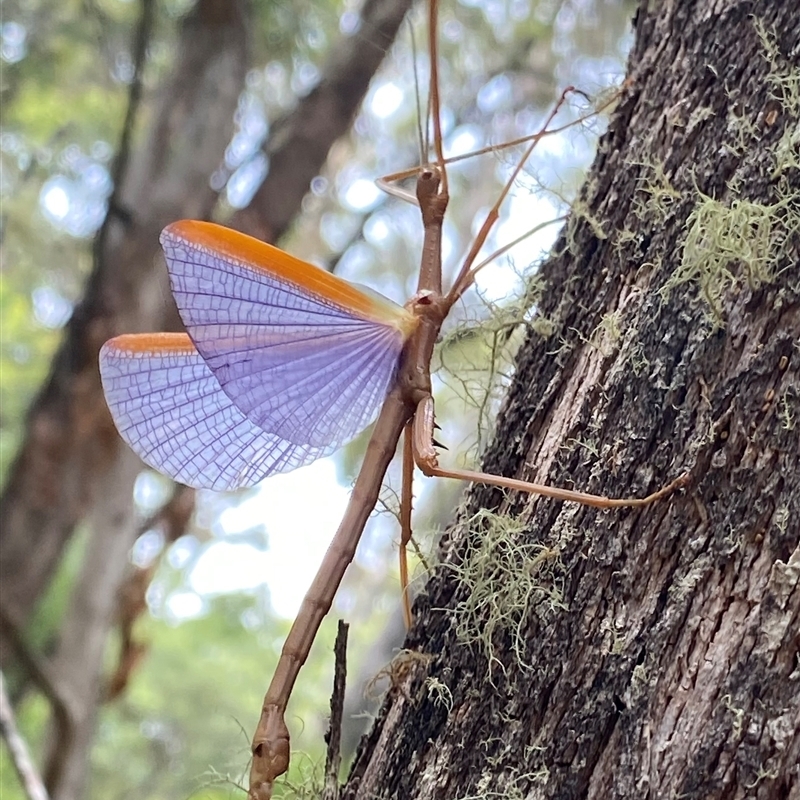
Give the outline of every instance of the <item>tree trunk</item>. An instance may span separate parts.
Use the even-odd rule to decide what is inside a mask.
[[[177,322],[174,308],[163,301],[168,296],[165,283],[155,272],[159,230],[169,221],[179,216],[209,216],[217,198],[207,178],[220,163],[233,130],[232,121],[247,68],[247,24],[241,4],[203,0],[183,23],[175,72],[162,90],[152,127],[132,159],[127,180],[118,189],[119,203],[133,214],[131,225],[111,224],[106,237],[100,236],[98,265],[81,314],[72,322],[75,328],[85,322],[82,356],[88,356],[76,378],[83,391],[83,409],[75,409],[73,420],[87,435],[83,442],[66,440],[63,467],[79,462],[80,475],[92,475],[90,496],[83,490],[76,496],[88,504],[89,543],[62,626],[51,666],[58,683],[58,692],[68,700],[71,713],[69,728],[53,727],[46,766],[48,790],[55,800],[80,800],[84,795],[98,706],[104,694],[103,657],[116,606],[117,592],[125,574],[129,552],[140,527],[132,503],[132,486],[142,466],[137,456],[120,445],[108,417],[99,383],[96,354],[104,340],[120,330],[174,328]],[[70,482],[60,483],[64,489],[74,489]],[[106,319],[90,318],[99,311]]]
[[[373,731],[363,740],[343,796],[350,798],[687,798],[800,797],[800,320],[800,138],[800,17],[793,2],[759,3],[686,1],[641,4],[623,97],[604,136],[582,200],[542,272],[547,287],[538,312],[554,326],[547,341],[532,333],[518,355],[516,374],[483,467],[488,471],[612,496],[643,495],[687,471],[692,478],[688,488],[648,508],[605,511],[485,488],[473,488],[441,547],[441,560],[417,606],[406,657]]]
[[[161,90],[152,126],[144,142],[133,155],[121,185],[115,187],[117,203],[95,250],[95,265],[85,296],[70,320],[47,382],[28,414],[25,439],[10,472],[3,494],[0,576],[3,605],[24,621],[42,594],[77,523],[97,504],[110,501],[102,486],[123,450],[102,396],[97,359],[102,342],[119,332],[176,328],[177,316],[174,306],[165,302],[168,292],[163,268],[157,271],[160,229],[178,217],[209,217],[217,198],[209,183],[209,175],[219,166],[232,133],[233,116],[246,71],[246,28],[241,4],[202,0],[184,22],[175,72]],[[128,495],[117,511],[115,528],[125,529],[133,526],[132,478],[129,474]]]

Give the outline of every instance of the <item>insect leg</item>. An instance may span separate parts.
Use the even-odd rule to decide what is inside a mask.
[[[683,474],[665,486],[643,498],[612,498],[504,477],[476,471],[459,469],[445,469],[439,466],[432,439],[434,415],[433,398],[427,397],[421,401],[417,408],[414,420],[414,431],[412,442],[415,462],[426,476],[443,477],[491,485],[532,494],[536,494],[559,500],[570,501],[599,508],[638,507],[648,505],[667,496],[676,490],[687,485],[689,478],[689,474]]]

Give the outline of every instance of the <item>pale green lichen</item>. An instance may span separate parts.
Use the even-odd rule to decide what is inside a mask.
[[[435,677],[428,677],[425,682],[425,687],[433,705],[443,707],[449,715],[454,703],[452,693],[447,685]]]
[[[536,275],[522,277],[524,289],[520,296],[497,302],[482,297],[481,320],[468,320],[446,332],[435,352],[434,372],[442,368],[446,373],[445,383],[468,407],[476,411],[477,440],[472,448],[475,454],[485,447],[499,403],[511,379],[514,357],[527,332],[531,330],[540,335],[547,334],[552,325],[539,314],[538,306],[543,290],[543,280]]]
[[[572,203],[570,209],[571,214],[567,224],[565,232],[569,250],[576,253],[581,252],[581,247],[576,242],[575,237],[579,224],[579,220],[585,222],[589,227],[596,238],[600,240],[604,240],[609,237],[603,226],[603,221],[596,215],[591,212],[589,206],[578,197]]]
[[[604,315],[590,336],[590,343],[605,357],[610,357],[614,352],[618,346],[621,336],[621,329],[620,324],[621,312],[615,311]]]
[[[773,520],[776,527],[781,534],[781,535],[785,535],[788,529],[789,513],[789,508],[784,505],[776,509]]]
[[[637,190],[634,196],[633,212],[638,219],[658,225],[663,224],[673,212],[675,205],[681,200],[681,193],[674,187],[665,173],[663,164],[654,162],[645,161],[633,163],[643,168],[642,174],[637,180]]]
[[[769,205],[737,198],[727,204],[698,192],[699,200],[686,222],[687,231],[679,266],[661,289],[662,299],[666,300],[672,290],[684,284],[696,284],[707,306],[710,320],[716,329],[724,324],[723,301],[724,294],[744,280],[752,290],[775,280],[778,265],[782,259],[784,246],[797,222],[797,199],[789,196]]]
[[[782,393],[779,405],[779,416],[782,428],[787,431],[793,431],[796,425],[795,408],[797,404],[796,392],[790,387]]]
[[[698,200],[686,223],[686,235],[679,265],[661,290],[662,299],[666,299],[672,290],[684,284],[696,284],[707,308],[709,319],[714,329],[724,326],[723,299],[727,292],[746,285],[754,290],[775,280],[780,269],[791,264],[787,256],[789,243],[800,234],[800,194],[796,188],[796,180],[790,180],[787,172],[800,170],[800,71],[786,64],[773,36],[757,18],[754,22],[769,68],[770,95],[786,119],[785,132],[771,154],[776,165],[769,179],[778,182],[775,188],[776,202],[763,203],[743,198],[737,180],[729,182],[730,200],[718,200],[698,192]],[[762,127],[753,115],[741,115],[734,112],[729,120],[727,149],[741,156],[752,148],[754,140],[762,134]],[[769,125],[770,112],[767,108],[761,123]],[[732,96],[732,105],[736,109],[736,98]]]
[[[783,135],[774,150],[775,162],[775,169],[770,178],[774,180],[789,170],[800,170],[800,70],[788,65],[780,52],[774,33],[768,31],[762,20],[756,19],[754,23],[770,69],[767,77],[771,87],[770,96],[777,101],[788,119]]]
[[[744,716],[745,713],[743,708],[735,706],[730,694],[726,694],[721,700],[723,705],[733,716],[732,731],[735,737],[738,738],[742,731]]]
[[[535,771],[521,772],[517,769],[513,768],[500,774],[486,773],[478,780],[474,794],[458,796],[458,800],[525,800],[529,795],[529,786],[536,783],[545,784],[549,778],[549,770],[545,765]]]
[[[321,761],[312,759],[308,754],[302,751],[292,750],[291,770],[274,784],[273,795],[277,800],[315,800],[323,795],[323,765]],[[248,795],[244,783],[245,775],[233,776],[229,773],[224,773],[210,767],[202,777],[202,783],[190,797],[218,796],[224,794],[232,797]]]
[[[533,614],[545,614],[564,607],[562,585],[562,566],[557,551],[539,542],[530,542],[522,535],[525,529],[524,522],[482,509],[469,522],[470,534],[461,563],[447,565],[466,589],[454,610],[456,636],[463,644],[480,648],[486,658],[490,674],[495,666],[506,672],[506,666],[499,656],[500,636],[507,636],[516,662],[525,669],[533,668],[526,662],[527,642],[526,630]]]
[[[643,346],[641,342],[637,341],[631,347],[627,349],[628,357],[634,374],[638,377],[650,368],[651,364],[646,354]]]

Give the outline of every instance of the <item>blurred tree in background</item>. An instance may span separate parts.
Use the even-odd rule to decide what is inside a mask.
[[[399,0],[370,0],[362,7],[315,2],[70,2],[59,4],[7,1],[2,11],[2,180],[2,317],[0,585],[3,666],[23,731],[34,747],[53,797],[184,797],[201,786],[205,795],[230,792],[221,775],[237,779],[247,762],[249,733],[287,625],[263,583],[235,591],[237,563],[229,591],[198,591],[194,582],[202,557],[223,542],[261,554],[274,543],[258,490],[227,498],[194,495],[147,471],[118,439],[102,399],[96,357],[104,340],[121,332],[178,329],[157,242],[161,227],[177,218],[214,218],[291,250],[401,300],[410,293],[422,233],[416,209],[373,192],[372,178],[419,163],[413,60],[424,92],[428,66],[408,35],[424,18]],[[440,9],[447,148],[455,153],[533,132],[562,87],[572,82],[592,94],[620,80],[628,42],[625,5],[611,2],[510,0],[506,3],[463,2]],[[590,159],[595,133],[583,127],[548,147],[507,209],[495,246],[566,208]],[[342,613],[371,621],[351,634],[351,651],[370,677],[390,655],[391,643],[372,661],[361,655],[385,623],[373,610],[397,605],[382,556],[394,535],[389,514],[374,530],[340,597]],[[495,154],[454,168],[445,262],[452,267],[464,251],[481,210],[490,205],[514,157]],[[465,416],[458,401],[481,394],[485,374],[464,372],[486,356],[486,344],[453,329],[443,344],[440,359],[458,379],[442,376],[440,404],[448,442],[458,451],[480,422],[474,406]],[[318,759],[329,687],[331,629],[326,627],[294,701],[299,746]],[[475,321],[514,304],[523,282],[508,265],[511,280],[494,271],[464,313]],[[459,487],[437,485],[438,511],[425,485],[419,528],[445,523]],[[347,485],[358,467],[358,441],[338,457],[340,480]],[[5,799],[21,795],[3,750],[1,790]],[[237,512],[248,521],[233,531],[219,520]],[[527,252],[516,264],[520,273],[535,256]]]

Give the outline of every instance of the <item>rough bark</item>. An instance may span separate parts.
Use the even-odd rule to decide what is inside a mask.
[[[350,798],[628,797],[739,798],[800,798],[800,343],[800,179],[797,128],[800,100],[800,18],[791,2],[683,2],[641,4],[624,96],[609,125],[585,189],[583,212],[574,214],[555,252],[542,271],[547,287],[539,310],[555,327],[547,341],[532,333],[518,355],[517,372],[484,465],[488,471],[615,496],[645,494],[687,470],[692,476],[688,490],[649,508],[606,512],[483,488],[473,488],[441,548],[442,560],[418,604],[407,644],[420,657],[407,660],[372,732],[363,740],[343,795]],[[663,296],[660,291],[680,268],[719,262],[737,278],[718,295],[689,281]],[[492,606],[469,615],[482,578]],[[746,277],[763,255],[773,276]],[[770,54],[757,32],[759,21],[775,41]],[[794,91],[775,82],[779,75],[794,75]]]

